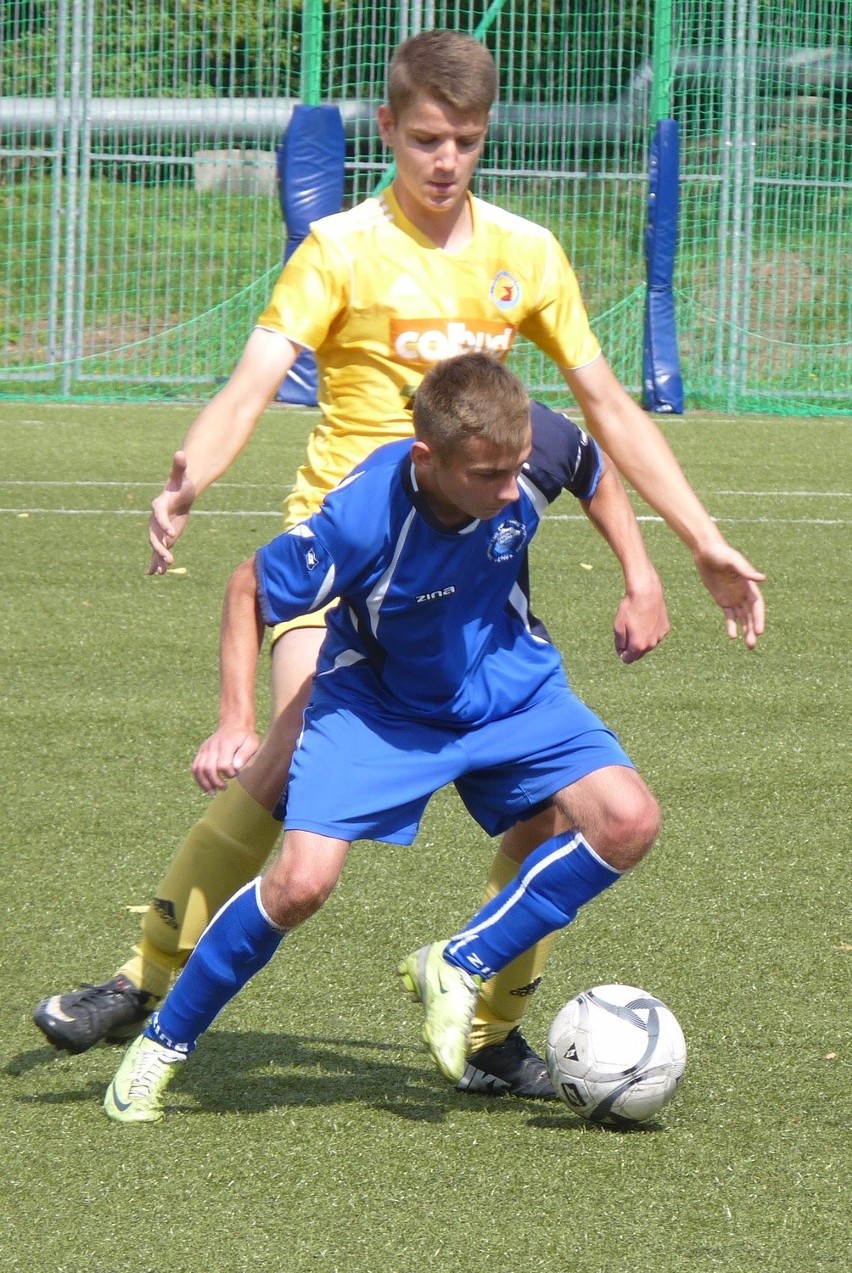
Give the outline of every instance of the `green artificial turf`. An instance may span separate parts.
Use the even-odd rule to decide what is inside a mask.
[[[142,907],[186,830],[206,806],[188,771],[196,746],[216,724],[216,625],[229,570],[278,529],[277,507],[302,453],[311,413],[273,408],[233,471],[203,499],[179,548],[180,574],[146,578],[146,509],[194,412],[188,408],[51,406],[3,404],[0,496],[3,831],[2,972],[0,1267],[4,1273],[198,1273],[333,1273],[575,1270],[579,1273],[845,1273],[852,1265],[850,964],[852,949],[848,867],[852,481],[849,422],[692,416],[663,425],[699,493],[731,539],[767,574],[768,631],[755,654],[731,643],[684,550],[658,521],[642,523],[667,590],[673,630],[660,649],[630,668],[615,659],[610,632],[621,580],[607,550],[567,496],[555,505],[533,548],[533,600],[565,654],[574,688],[617,730],[662,804],[666,821],[658,844],[640,869],[590,906],[558,941],[524,1029],[538,1049],[561,1002],[595,982],[628,981],[661,996],[677,1013],[690,1047],[686,1079],[674,1102],[649,1129],[623,1135],[585,1126],[565,1106],[461,1096],[443,1083],[419,1043],[419,1010],[399,994],[393,969],[408,949],[454,930],[476,906],[493,849],[449,790],[435,797],[413,848],[357,844],[333,898],[221,1017],[168,1092],[169,1117],[159,1127],[115,1127],[99,1106],[120,1054],[105,1047],[76,1058],[55,1056],[29,1021],[37,999],[111,974],[135,941]]]

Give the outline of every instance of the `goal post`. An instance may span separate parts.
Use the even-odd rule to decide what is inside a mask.
[[[644,241],[646,269],[643,339],[643,404],[650,412],[683,414],[684,398],[678,347],[674,292],[674,274],[677,244],[679,196],[679,137],[677,121],[671,117],[672,41],[672,0],[655,0],[651,106],[653,129],[649,151],[649,178],[647,222]]]

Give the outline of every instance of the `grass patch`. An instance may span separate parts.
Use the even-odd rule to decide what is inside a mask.
[[[138,933],[136,913],[204,802],[188,775],[195,746],[215,724],[217,619],[229,570],[277,529],[280,498],[301,456],[311,413],[270,409],[251,447],[196,511],[179,553],[186,574],[146,579],[146,509],[192,416],[191,409],[29,405],[4,407],[0,528],[5,580],[0,626],[5,898],[0,940],[5,1003],[0,1092],[5,1142],[0,1267],[10,1273],[141,1273],[148,1270],[416,1272],[486,1266],[498,1273],[561,1267],[605,1273],[784,1273],[846,1270],[849,1262],[850,926],[848,902],[848,676],[850,520],[847,424],[696,416],[664,425],[694,484],[731,539],[768,573],[769,632],[754,655],[730,643],[682,548],[656,520],[644,526],[668,593],[674,631],[658,651],[630,669],[615,660],[610,631],[620,580],[605,546],[564,498],[535,542],[534,602],[564,651],[574,686],[619,733],[665,807],[661,841],[638,872],[589,907],[557,944],[525,1029],[538,1048],[560,1003],[595,981],[626,980],[661,995],[680,1017],[690,1049],[686,1083],[653,1129],[624,1135],[586,1127],[562,1106],[460,1097],[440,1080],[419,1044],[419,1014],[395,989],[394,964],[410,947],[455,928],[476,905],[492,849],[449,790],[435,797],[413,848],[356,845],[337,892],[220,1019],[169,1093],[170,1116],[160,1128],[115,1128],[99,1108],[119,1055],[106,1047],[77,1058],[56,1058],[28,1021],[38,998],[111,973]]]

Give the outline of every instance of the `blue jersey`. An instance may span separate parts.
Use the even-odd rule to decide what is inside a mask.
[[[451,530],[437,523],[418,489],[408,441],[383,446],[327,496],[320,510],[261,549],[255,558],[261,611],[268,626],[285,621],[341,598],[327,618],[328,632],[318,660],[317,676],[332,679],[339,694],[398,718],[425,717],[437,723],[466,729],[512,713],[529,704],[554,676],[562,677],[560,657],[529,609],[528,547],[547,505],[565,488],[582,500],[593,496],[601,471],[600,454],[593,440],[563,416],[535,404],[532,417],[532,452],[518,481],[519,497],[496,516]]]

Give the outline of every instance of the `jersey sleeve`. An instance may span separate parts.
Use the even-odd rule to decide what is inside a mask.
[[[525,318],[520,327],[521,334],[532,341],[558,366],[573,370],[588,365],[601,353],[601,347],[591,328],[576,275],[564,251],[552,233],[548,232],[543,239],[543,258],[539,272],[541,288],[531,313]]]
[[[254,568],[258,586],[258,598],[261,614],[268,627],[320,609],[337,595],[335,562],[327,547],[316,535],[309,520],[278,536],[255,554]]]
[[[257,326],[281,333],[296,344],[314,350],[321,346],[338,317],[347,308],[350,271],[344,255],[337,250],[329,237],[311,232],[287,261],[273,289],[269,302],[257,321]]]
[[[534,401],[531,412],[533,448],[525,471],[527,475],[543,493],[548,502],[552,501],[565,489],[582,501],[591,499],[597,488],[602,469],[601,453],[595,441],[566,416]]]
[[[380,473],[378,481],[365,480],[365,469],[358,469],[327,495],[321,509],[278,536],[255,554],[255,566],[260,610],[265,623],[271,626],[317,610],[343,594],[357,591],[380,557],[383,519],[374,515],[387,485],[385,473]],[[382,469],[396,469],[395,463]]]

